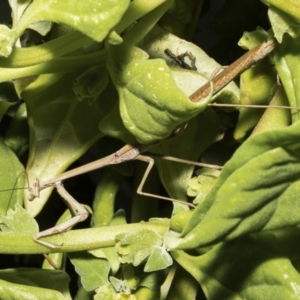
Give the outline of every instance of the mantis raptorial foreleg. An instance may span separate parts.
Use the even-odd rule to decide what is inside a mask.
[[[54,185],[57,191],[63,199],[70,211],[73,217],[67,221],[43,231],[40,232],[33,236],[34,241],[51,248],[58,248],[61,246],[57,245],[51,244],[47,242],[40,240],[40,238],[58,233],[61,233],[71,229],[73,227],[78,223],[86,220],[89,215],[88,211],[74,198],[66,191],[61,182],[56,182]]]

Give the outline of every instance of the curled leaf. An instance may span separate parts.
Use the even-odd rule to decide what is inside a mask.
[[[132,47],[124,43],[116,46],[108,45],[109,49],[108,67],[112,78],[120,96],[120,113],[125,126],[136,138],[141,143],[146,144],[168,137],[175,128],[204,110],[211,98],[209,97],[197,103],[192,103],[184,93],[179,89],[174,81],[170,70],[164,60],[160,59],[147,60],[147,54],[138,48]]]

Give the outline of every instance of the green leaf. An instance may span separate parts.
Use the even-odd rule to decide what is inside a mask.
[[[205,199],[195,210],[190,221],[184,230],[181,238],[170,237],[166,242],[169,248],[188,249],[196,247],[201,247],[217,243],[223,240],[232,239],[247,233],[265,230],[271,230],[300,225],[300,214],[297,204],[297,196],[300,190],[300,157],[299,153],[300,147],[299,139],[300,121],[286,128],[264,132],[256,135],[246,141],[236,152],[232,158],[225,166],[214,187]]]
[[[138,48],[132,47],[124,43],[116,46],[111,45],[106,47],[109,53],[108,60],[108,66],[110,74],[119,93],[120,101],[120,113],[124,124],[128,131],[132,133],[140,143],[147,144],[168,137],[173,130],[181,124],[195,116],[206,107],[210,97],[198,103],[192,103],[182,91],[176,86],[171,73],[165,62],[161,59],[147,60],[147,54]]]
[[[22,92],[22,96],[27,105],[31,139],[30,142],[30,152],[27,169],[29,182],[31,184],[36,177],[41,181],[49,179],[62,172],[75,160],[79,157],[97,140],[102,136],[98,129],[98,123],[103,116],[101,108],[102,103],[109,97],[109,93],[106,89],[97,100],[97,101],[90,105],[84,101],[78,103],[72,89],[73,81],[76,77],[76,74],[62,76],[56,75],[59,80],[55,81],[55,76],[48,75],[42,75]],[[32,201],[28,201],[28,192],[25,196],[25,205],[29,212],[34,216],[42,209],[50,194],[52,189],[50,188],[42,191],[40,198],[37,198]]]
[[[99,287],[103,286],[109,283],[108,280],[108,276],[110,269],[109,262],[104,259],[96,258],[92,255],[86,252],[75,252],[71,253],[67,253],[70,259],[81,279],[81,283],[85,289],[85,290],[90,291],[94,290]]]
[[[206,196],[213,187],[216,181],[220,174],[220,171],[218,170],[207,168],[203,168],[201,169],[196,171],[197,177],[193,177],[189,182],[189,186],[187,192],[188,195],[192,197],[196,197],[193,202],[194,204],[198,204],[202,202]]]
[[[268,14],[274,33],[274,35],[280,44],[281,43],[284,35],[286,33],[290,35],[290,36],[294,38],[298,36],[300,32],[300,22],[292,17],[288,14],[282,11],[274,6],[270,6]]]
[[[214,300],[219,300],[221,295],[221,299],[232,300],[238,300],[247,299],[251,300],[264,299],[297,299],[299,293],[300,281],[300,276],[294,266],[294,262],[299,256],[299,248],[295,246],[295,242],[299,237],[299,229],[293,230],[287,229],[280,232],[266,232],[248,236],[224,243],[215,247],[210,251],[203,255],[197,256],[192,256],[182,251],[171,251],[172,257],[196,279],[201,285],[207,299]]]
[[[173,264],[173,260],[164,247],[158,246],[154,246],[152,252],[149,257],[145,266],[144,269],[145,272],[152,272],[164,269],[172,265]]]
[[[125,0],[119,1],[115,0],[101,1],[94,2],[96,1],[89,0],[75,4],[70,0],[51,0],[46,2],[41,0],[33,0],[18,22],[14,26],[12,30],[4,29],[4,26],[1,26],[0,37],[2,32],[2,39],[0,50],[1,55],[8,56],[12,50],[15,42],[30,24],[35,23],[42,20],[46,20],[65,24],[77,30],[82,32],[93,39],[99,42],[103,40],[112,29],[120,20],[130,4],[130,0]]]
[[[192,275],[179,265],[180,266],[176,266],[175,274],[168,292],[168,299],[195,299],[199,298],[200,300],[204,299],[201,294],[202,293],[197,293],[199,288],[199,284],[198,283],[192,276]]]
[[[8,232],[12,231],[20,233],[27,233],[32,235],[36,234],[39,230],[38,229],[38,225],[34,218],[33,219],[26,210],[22,208],[19,204],[16,204],[16,205],[14,209],[15,210],[9,209],[6,216],[0,216],[0,227],[2,232]]]
[[[285,92],[282,86],[279,86],[271,102],[270,101],[270,107],[266,109],[266,110],[259,122],[257,124],[252,133],[252,135],[261,132],[265,130],[274,129],[282,127],[285,127],[291,124],[291,112],[287,109],[273,109],[271,106],[289,106],[289,103]]]
[[[300,43],[300,36],[294,39],[287,35],[285,35],[282,44],[275,49],[274,54],[274,60],[277,72],[279,76],[288,98],[290,106],[300,107],[300,99],[298,91],[300,87],[298,78],[300,78],[300,72],[297,66],[300,62],[300,58],[298,52],[299,47]],[[299,110],[291,110],[292,118],[292,122],[295,122],[300,119],[300,114]]]
[[[141,230],[143,229],[137,231],[126,234],[118,235],[116,238],[118,242],[117,242],[116,246],[117,252],[121,259],[122,263],[131,263],[135,266],[139,265],[146,260],[146,259],[151,253],[154,246],[160,246],[162,243],[162,237],[153,231],[147,229]]]
[[[0,173],[1,190],[2,190],[1,196],[0,215],[6,215],[9,208],[13,209],[17,203],[18,204],[23,205],[23,192],[24,182],[25,171],[23,166],[15,155],[8,146],[7,147],[1,139],[0,142],[0,166],[1,164]],[[13,187],[16,190],[12,190]]]
[[[279,9],[297,19],[300,20],[300,5],[298,1],[296,0],[286,0],[288,1],[282,0],[262,0],[265,4],[269,6],[273,6]]]
[[[14,0],[8,0],[10,6],[12,11],[12,16],[13,24],[16,24],[20,19],[26,9],[30,4],[31,1],[32,3],[32,0],[26,0],[22,1]]]
[[[0,299],[37,299],[70,300],[71,298],[68,290],[69,280],[69,276],[65,272],[57,270],[45,270],[30,268],[19,268],[13,269],[0,270],[1,287],[0,294]]]
[[[196,45],[178,37],[166,30],[158,26],[155,26],[142,42],[141,48],[148,53],[151,58],[161,58],[165,60],[170,68],[171,68],[172,74],[177,86],[188,96],[192,94],[197,89],[208,81],[213,75],[215,71],[219,69],[222,66],[212,58],[207,55],[205,51],[204,51]],[[189,70],[185,70],[176,65],[172,59],[165,54],[165,49],[169,49],[175,55],[181,55],[189,51],[195,58],[195,65],[197,69],[197,72]],[[218,93],[214,97],[214,101],[229,103],[239,103],[239,90],[237,86],[234,82],[231,82]],[[187,63],[192,63],[188,60],[187,58]]]
[[[93,104],[106,87],[109,79],[108,74],[105,68],[97,66],[89,69],[82,74],[74,81],[73,90],[77,96],[77,100],[80,101],[84,100],[89,102],[89,104]]]

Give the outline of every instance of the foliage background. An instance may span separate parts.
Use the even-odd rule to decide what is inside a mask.
[[[186,292],[189,288],[195,293],[198,289],[197,299],[206,299],[195,280],[199,281],[207,299],[244,299],[246,289],[246,296],[252,299],[271,293],[272,298],[292,299],[297,296],[298,274],[290,264],[294,264],[297,268],[298,254],[293,248],[292,241],[297,240],[298,234],[296,229],[287,233],[279,230],[275,234],[263,232],[259,235],[250,235],[217,245],[210,252],[207,247],[216,241],[210,241],[207,246],[204,242],[199,246],[200,240],[193,241],[193,246],[186,246],[192,251],[182,252],[175,250],[171,253],[173,258],[191,274],[190,276],[183,268],[179,267],[176,276],[182,281],[173,280],[173,288],[179,293],[175,288],[176,282],[182,288],[186,283]],[[228,65],[241,55],[244,51],[237,46],[237,42],[241,37],[244,31],[254,31],[258,25],[267,30],[270,26],[267,15],[267,6],[257,0],[205,1],[199,22],[198,31],[196,35],[197,43],[212,57],[223,65]],[[116,197],[115,210],[122,208],[127,212],[126,218],[136,223],[144,217],[135,217],[133,209],[138,204],[132,204],[132,197],[146,207],[146,203],[154,200],[135,196],[135,188],[137,184],[131,177],[120,178],[112,171],[101,170],[65,182],[66,189],[77,199],[84,199],[85,204],[92,206],[96,186],[99,179],[104,177],[115,176],[115,184],[121,187]],[[222,164],[228,160],[241,144],[233,138],[234,128],[238,120],[238,113],[230,110],[227,117],[228,124],[224,138],[207,149],[203,157],[208,162]],[[36,218],[41,230],[51,227],[54,221],[65,211],[65,207],[60,198],[53,193],[50,199]],[[1,270],[24,267],[40,268],[43,261],[42,255],[7,255],[1,254],[0,266]],[[80,262],[76,267],[78,272],[67,259],[66,266],[66,271],[71,277],[70,289],[73,298],[77,291],[77,279],[81,269]],[[104,145],[100,143],[92,147],[90,151],[72,165],[70,169],[98,158],[100,149]],[[100,260],[93,258],[87,254],[82,254],[83,258],[76,253],[69,255],[73,263],[77,260],[90,261],[90,269],[93,265],[101,269],[105,270],[105,265],[101,265]],[[169,216],[173,205],[166,203],[157,203],[159,216]],[[277,136],[282,136],[282,140],[278,140],[278,144],[284,144],[284,139],[287,135],[292,137],[298,128],[294,127],[294,131],[276,132]],[[252,273],[247,271],[266,264],[260,273]],[[5,131],[5,124],[10,122],[10,117],[5,117],[1,124],[1,130]],[[296,169],[289,178],[291,182],[299,177]],[[219,212],[215,224],[223,229],[226,223],[219,222]],[[90,295],[82,293],[77,299],[89,299]],[[75,228],[88,228],[90,220]],[[287,274],[292,279],[284,284],[282,278]],[[196,296],[189,296],[187,291],[185,296],[174,295],[186,299],[192,299]],[[83,284],[93,290],[94,286],[88,280]],[[30,278],[30,272],[19,275],[24,278]],[[131,163],[125,173],[130,173],[133,166]],[[115,285],[122,289],[120,282],[116,280]],[[253,153],[246,150],[245,158]],[[170,245],[178,242],[175,237],[175,242],[170,238]],[[296,150],[291,147],[287,151],[291,153]],[[118,142],[113,148],[117,148],[122,145]],[[279,169],[273,173],[279,174],[283,169]],[[246,286],[250,286],[254,290],[248,291]],[[209,228],[212,232],[212,240],[214,232],[209,224]],[[127,274],[132,270],[121,270]],[[159,299],[157,294],[151,299]],[[199,253],[193,250],[200,247]],[[93,254],[102,257],[103,253]],[[231,269],[229,264],[233,264],[235,268]],[[65,273],[56,273],[63,277]],[[226,211],[226,206],[219,211]],[[287,174],[293,171],[288,168]],[[159,186],[161,193],[166,194]],[[136,180],[140,180],[139,172]],[[269,139],[266,134],[264,140]],[[143,165],[139,171],[143,172]],[[3,280],[10,278],[3,276]],[[242,228],[246,233],[248,229]],[[284,250],[278,252],[283,246]],[[187,278],[185,283],[181,280]],[[230,173],[229,167],[226,174]],[[168,299],[173,299],[170,294]],[[158,175],[153,174],[154,179]],[[265,272],[267,276],[261,276]],[[107,148],[108,153],[112,150]],[[154,207],[153,202],[149,205]],[[200,253],[205,255],[196,256]],[[158,237],[154,236],[153,241]],[[43,277],[42,273],[38,276]]]

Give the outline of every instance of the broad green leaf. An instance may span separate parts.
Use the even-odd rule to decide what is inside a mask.
[[[251,300],[264,299],[297,299],[299,295],[300,281],[300,277],[294,265],[294,260],[299,258],[299,248],[295,246],[295,242],[299,237],[299,229],[293,230],[290,235],[290,228],[279,233],[275,232],[266,232],[241,238],[215,246],[212,250],[203,255],[197,256],[192,256],[182,251],[171,251],[172,257],[196,279],[200,284],[208,300],[219,300],[221,295],[221,299],[232,300],[238,300],[247,299]]]
[[[9,300],[18,299],[33,300],[31,299],[68,300],[72,300],[68,290],[69,276],[65,272],[57,270],[45,270],[30,268],[18,268],[16,269],[8,269],[0,271],[1,287],[0,294],[0,298]]]
[[[1,25],[2,36],[2,40],[0,49],[0,53],[4,56],[9,56],[15,42],[30,24],[43,20],[53,21],[53,22],[66,24],[72,28],[82,32],[98,42],[103,40],[112,29],[120,20],[130,4],[130,0],[125,0],[119,1],[115,0],[101,1],[94,2],[96,1],[89,0],[75,4],[69,0],[52,0],[45,2],[41,0],[33,0],[20,19],[11,30],[5,29]]]
[[[117,252],[120,258],[123,263],[131,263],[135,266],[139,265],[146,260],[146,259],[151,253],[154,246],[160,246],[162,243],[162,237],[153,231],[145,229],[143,231],[142,229],[137,231],[131,232],[127,234],[118,235],[116,238],[117,242],[116,246]]]
[[[0,172],[1,192],[1,196],[0,215],[5,216],[7,212],[10,208],[13,210],[16,204],[23,205],[23,191],[24,183],[25,171],[23,166],[15,155],[9,147],[0,139],[0,166],[1,164]]]
[[[85,290],[90,291],[94,290],[99,287],[103,286],[109,283],[108,280],[108,276],[110,268],[108,261],[104,259],[96,258],[92,255],[86,252],[74,252],[72,253],[68,253],[69,259],[70,257],[71,262],[74,266],[76,271],[79,275],[81,280],[81,283],[85,289]]]
[[[275,49],[274,54],[274,60],[277,71],[279,76],[288,98],[290,106],[300,107],[300,99],[298,91],[299,89],[299,84],[300,72],[297,66],[299,64],[300,60],[299,52],[298,51],[300,43],[300,36],[294,39],[289,36],[290,35],[285,35],[281,44]],[[292,122],[296,122],[300,118],[300,114],[299,110],[292,110]]]
[[[187,249],[215,244],[222,240],[233,239],[246,233],[297,226],[300,224],[300,214],[297,197],[300,190],[300,146],[299,139],[300,121],[291,126],[281,129],[266,131],[247,140],[236,152],[232,158],[225,166],[214,187],[201,204],[197,206],[188,224],[184,230],[181,238],[169,237],[166,242],[169,248]]]
[[[0,227],[2,232],[10,232],[27,233],[32,235],[36,234],[39,230],[38,229],[38,225],[35,220],[35,219],[30,216],[28,212],[17,203],[14,209],[9,209],[6,215],[7,216],[0,216]]]
[[[163,58],[171,68],[173,77],[178,87],[188,96],[208,81],[217,69],[218,70],[221,66],[215,60],[210,57],[200,48],[194,44],[181,39],[160,27],[156,26],[145,38],[142,43],[141,48],[148,53],[151,58]],[[169,49],[175,55],[180,55],[189,51],[195,58],[195,65],[197,69],[197,72],[183,69],[176,65],[172,59],[165,54],[165,49]],[[218,94],[214,96],[214,101],[229,103],[239,103],[239,90],[235,83],[231,82],[221,90]],[[192,62],[187,59],[188,64]]]
[[[172,265],[173,264],[173,260],[164,247],[158,246],[154,246],[152,252],[149,257],[145,266],[144,269],[145,272],[151,272],[161,270],[166,268]]]
[[[102,135],[98,130],[98,124],[103,116],[101,105],[105,106],[105,101],[110,94],[106,89],[100,96],[97,101],[90,105],[87,101],[78,102],[72,88],[76,74],[62,76],[52,84],[53,76],[49,75],[42,75],[22,92],[22,96],[26,103],[28,112],[30,131],[30,152],[27,171],[30,184],[37,177],[40,181],[52,178],[56,175],[64,171],[70,164],[84,153],[95,141],[99,139]],[[37,198],[32,201],[28,201],[28,193],[26,194],[25,203],[27,209],[34,217],[42,209],[51,192],[51,188],[42,191],[40,198]]]
[[[296,0],[262,0],[265,4],[269,6],[273,6],[279,9],[297,19],[300,20],[300,5],[298,1]]]
[[[300,20],[297,20],[288,14],[279,9],[272,5],[269,9],[268,13],[274,34],[274,35],[280,44],[281,43],[283,38],[284,34],[288,34],[292,37],[294,38],[298,36],[300,32]]]
[[[107,46],[108,56],[108,67],[110,74],[119,93],[120,101],[120,113],[124,124],[128,131],[132,133],[140,143],[147,144],[168,137],[173,130],[179,125],[195,116],[205,108],[210,99],[210,96],[198,103],[192,103],[182,91],[176,86],[171,73],[165,62],[161,59],[147,60],[147,54],[138,48],[132,47],[124,43],[116,46],[111,45]]]

